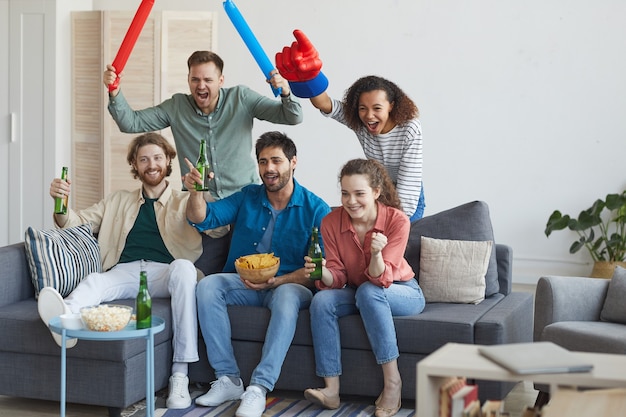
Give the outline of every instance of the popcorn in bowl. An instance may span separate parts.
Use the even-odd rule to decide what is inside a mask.
[[[107,304],[100,304],[102,305],[84,307],[80,309],[81,318],[87,328],[93,331],[118,331],[123,329],[130,321],[133,309],[132,307],[123,305]]]
[[[263,283],[276,275],[280,265],[280,258],[273,255],[273,253],[265,253],[261,254],[255,254],[239,257],[235,262],[235,266],[236,270],[243,279],[256,283]]]

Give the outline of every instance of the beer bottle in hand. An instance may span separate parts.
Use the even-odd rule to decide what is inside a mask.
[[[202,183],[195,183],[195,191],[208,191],[209,173],[210,165],[208,161],[206,149],[206,142],[203,138],[201,141],[199,154],[198,159],[196,165],[201,177],[203,178]]]
[[[150,328],[152,315],[151,312],[151,298],[148,290],[147,281],[147,273],[145,269],[145,261],[141,259],[140,266],[140,280],[139,289],[136,300],[136,328],[141,329]]]
[[[322,277],[322,251],[319,242],[319,235],[318,228],[314,226],[312,229],[311,241],[308,252],[308,256],[312,258],[312,262],[315,263],[315,270],[310,273],[310,279],[315,280],[320,280]]]
[[[63,197],[59,197],[55,198],[55,205],[54,214],[67,214],[68,202],[68,196],[66,193]],[[63,181],[67,181],[68,167],[63,166],[62,169],[61,178]]]

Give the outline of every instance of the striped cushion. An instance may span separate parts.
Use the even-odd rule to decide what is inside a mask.
[[[54,288],[64,297],[70,294],[73,290],[90,272],[101,272],[101,261],[98,243],[93,235],[90,223],[65,229],[57,229],[41,231],[29,227],[25,234],[25,246],[35,292],[36,299],[41,289],[50,286]]]

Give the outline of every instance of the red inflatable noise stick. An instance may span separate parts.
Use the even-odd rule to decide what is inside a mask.
[[[112,65],[118,75],[113,83],[108,86],[109,92],[110,92],[118,88],[120,78],[119,75],[123,70],[133,49],[154,4],[154,0],[142,0],[127,32],[124,38]]]

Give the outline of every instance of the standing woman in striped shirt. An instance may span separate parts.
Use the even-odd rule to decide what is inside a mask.
[[[396,187],[403,209],[412,222],[423,217],[425,204],[422,183],[422,135],[418,109],[415,103],[393,82],[381,77],[371,75],[360,78],[349,87],[344,96],[343,101],[333,99],[325,92],[329,82],[320,70],[322,65],[317,52],[304,33],[296,29],[294,33],[297,40],[276,55],[276,65],[282,76],[289,81],[292,92],[298,97],[309,98],[311,102],[324,115],[338,121],[354,131],[367,158],[380,162],[387,170]]]
[[[355,132],[366,157],[380,162],[387,170],[396,188],[401,201],[403,211],[409,216],[411,221],[422,219],[425,205],[422,184],[422,135],[417,106],[395,83],[378,76],[366,76],[359,79],[348,88],[342,102],[330,98],[326,92],[310,99],[311,103],[325,115],[346,125]]]

